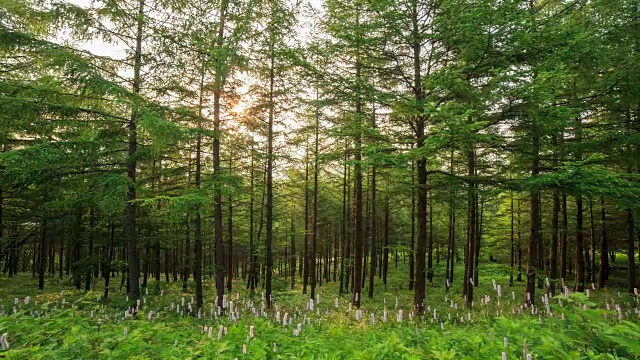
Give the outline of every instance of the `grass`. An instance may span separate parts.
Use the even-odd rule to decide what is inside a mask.
[[[11,359],[187,359],[201,358],[232,359],[499,359],[523,359],[528,354],[533,359],[640,359],[639,299],[613,289],[590,292],[590,297],[580,293],[563,294],[551,299],[547,308],[538,297],[538,308],[533,310],[522,307],[523,283],[508,286],[508,269],[499,264],[487,264],[481,270],[480,286],[476,289],[473,309],[467,309],[460,295],[460,283],[446,294],[442,285],[427,287],[427,314],[422,318],[414,316],[412,305],[413,293],[407,290],[407,269],[403,266],[391,269],[386,292],[381,282],[377,287],[375,299],[363,298],[361,313],[349,308],[347,297],[338,298],[339,306],[335,306],[338,285],[330,282],[319,288],[319,300],[310,311],[307,296],[298,289],[290,292],[288,280],[276,278],[274,286],[275,308],[262,312],[260,289],[254,295],[245,290],[242,282],[237,282],[230,297],[237,314],[218,317],[212,309],[215,298],[212,279],[205,282],[205,306],[200,318],[189,307],[193,292],[183,293],[179,283],[158,283],[143,292],[138,314],[127,313],[137,304],[114,287],[108,300],[101,299],[101,292],[75,291],[69,280],[48,279],[45,291],[37,291],[37,281],[27,274],[12,278],[0,277],[0,333],[8,333],[9,350],[0,352],[0,357]],[[501,286],[502,294],[499,303],[493,280]],[[283,325],[285,312],[291,323]],[[250,326],[254,326],[254,337],[249,336]],[[101,289],[103,285],[99,282],[95,289]],[[401,309],[402,321],[397,320]]]

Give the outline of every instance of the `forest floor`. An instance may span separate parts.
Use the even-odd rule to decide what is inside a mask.
[[[533,359],[640,359],[640,324],[639,299],[614,289],[589,291],[589,296],[571,291],[555,297],[545,305],[538,289],[536,309],[522,307],[524,283],[508,286],[508,267],[491,263],[482,267],[473,309],[467,309],[460,295],[460,283],[446,293],[443,285],[427,286],[427,314],[422,318],[414,316],[412,306],[413,292],[407,289],[407,270],[404,265],[390,270],[387,288],[376,278],[376,292],[373,300],[363,297],[361,311],[351,308],[347,297],[338,298],[338,285],[333,282],[318,287],[319,300],[310,306],[308,296],[301,293],[299,284],[292,292],[288,279],[276,278],[274,282],[274,310],[263,313],[260,287],[253,295],[248,292],[243,281],[236,282],[228,302],[233,311],[219,318],[212,309],[215,298],[213,279],[205,281],[205,308],[199,318],[192,304],[193,283],[184,294],[180,283],[152,282],[147,291],[143,289],[138,314],[131,314],[136,301],[127,299],[123,291],[119,291],[119,281],[115,281],[107,302],[101,299],[104,284],[98,281],[93,292],[75,291],[70,279],[48,278],[45,291],[37,291],[37,280],[27,273],[14,278],[0,277],[0,335],[5,333],[8,350],[0,351],[0,359],[190,359],[197,358],[220,359],[525,359],[529,356]]]

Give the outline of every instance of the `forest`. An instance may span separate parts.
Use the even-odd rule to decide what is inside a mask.
[[[0,357],[15,359],[81,358],[156,359],[218,358],[223,359],[640,359],[640,3],[636,0],[0,0]]]

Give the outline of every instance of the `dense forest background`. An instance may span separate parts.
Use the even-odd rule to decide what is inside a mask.
[[[546,292],[613,286],[637,291],[640,191],[640,4],[634,0],[327,0],[323,2],[268,0],[119,0],[84,1],[0,0],[0,268],[10,276],[31,271],[43,289],[48,281],[72,281],[77,289],[91,289],[104,278],[104,298],[120,286],[133,298],[159,281],[182,282],[184,289],[195,287],[197,309],[203,307],[203,282],[215,283],[219,311],[225,311],[224,295],[237,285],[265,292],[268,308],[274,289],[296,288],[313,298],[322,282],[338,282],[340,290],[357,308],[381,286],[414,290],[415,311],[422,314],[430,285],[455,289],[471,305],[481,262],[510,263],[512,284],[526,288],[524,303],[533,304]],[[387,284],[387,277],[401,262],[409,265],[409,276],[402,284]],[[609,276],[614,268],[625,276]]]

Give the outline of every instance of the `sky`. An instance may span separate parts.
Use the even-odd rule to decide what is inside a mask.
[[[96,55],[118,59],[125,59],[127,55],[127,46],[122,43],[109,43],[98,39],[90,41],[74,41],[73,45]],[[279,134],[275,140],[277,147],[290,147],[287,143],[286,138],[287,134],[293,129],[299,128],[305,125],[294,113],[284,113],[279,115],[276,124],[276,130]],[[240,93],[241,98],[239,106],[234,107],[229,114],[224,115],[225,117],[230,116],[237,118],[242,115],[241,112],[252,102],[251,97],[247,94],[248,88],[246,84],[252,83],[251,77],[244,74],[239,74],[245,84],[236,90]],[[304,24],[314,20],[307,16],[303,16],[298,20],[303,24],[298,27],[296,37],[300,39],[308,38],[310,29]],[[86,8],[91,6],[94,0],[63,0],[68,3]],[[292,148],[286,151],[297,158],[304,158],[304,150],[301,146],[300,148]],[[308,0],[315,10],[320,10],[324,4],[324,0]],[[69,34],[60,33],[55,40],[59,42],[69,41]],[[127,78],[132,78],[132,70],[127,68],[122,70],[120,75]],[[254,135],[254,139],[258,141],[264,141],[262,137]],[[287,167],[287,164],[281,162],[281,165]]]

